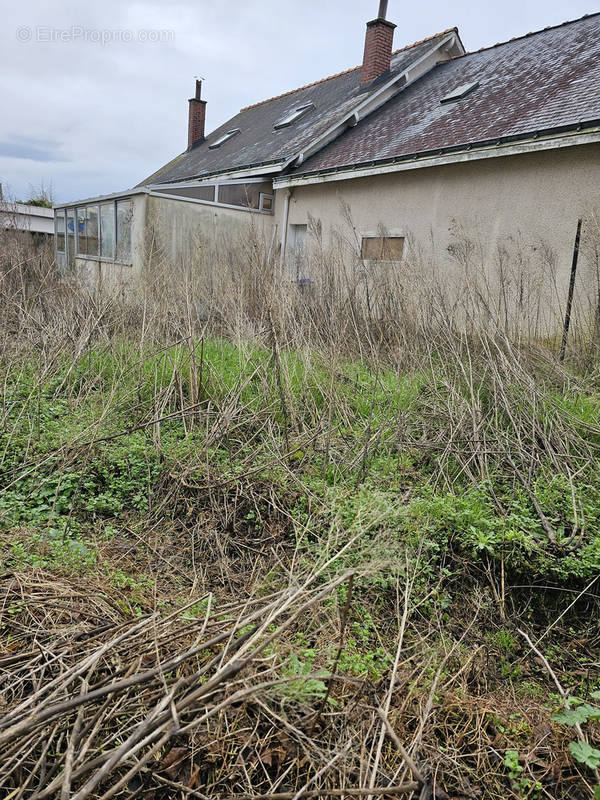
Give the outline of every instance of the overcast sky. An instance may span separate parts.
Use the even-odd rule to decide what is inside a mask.
[[[96,3],[0,0],[2,27],[0,34],[0,177],[7,195],[26,200],[31,188],[51,184],[57,201],[85,198],[130,188],[187,147],[187,100],[193,93],[195,75],[205,78],[203,95],[207,101],[207,131],[216,128],[242,107],[361,63],[366,21],[376,16],[379,0],[138,0],[100,0]],[[432,0],[418,3],[390,0],[388,18],[397,23],[395,49],[456,25],[468,51],[596,11],[597,3],[585,0],[508,0],[495,4],[471,0]]]

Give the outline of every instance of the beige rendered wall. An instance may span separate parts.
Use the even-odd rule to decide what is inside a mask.
[[[217,250],[222,252],[230,248],[234,249],[242,241],[248,238],[250,232],[268,247],[273,240],[274,216],[269,214],[225,208],[147,195],[146,200],[144,231],[146,236],[145,244],[146,254],[153,251],[153,256],[164,259],[173,266],[194,262],[203,251],[213,252]]]
[[[403,171],[398,173],[293,188],[290,201],[289,224],[306,224],[311,217],[320,222],[324,249],[347,249],[346,259],[353,251],[356,257],[361,236],[386,229],[389,233],[408,237],[402,269],[417,273],[425,269],[456,282],[468,271],[484,276],[494,294],[502,281],[511,280],[514,303],[523,294],[523,282],[534,282],[544,296],[542,312],[546,315],[546,324],[562,324],[578,218],[585,217],[583,247],[577,276],[576,303],[579,316],[597,302],[596,269],[592,255],[594,226],[590,219],[600,204],[600,144]],[[279,190],[277,220],[282,223],[283,191]]]
[[[266,248],[274,246],[274,215],[207,205],[142,194],[132,196],[132,264],[124,264],[92,258],[76,257],[76,268],[80,279],[90,287],[112,289],[130,284],[132,279],[140,277],[148,267],[152,270],[151,261],[161,263],[170,270],[182,265],[193,268],[204,255],[218,253],[222,256],[252,236]]]

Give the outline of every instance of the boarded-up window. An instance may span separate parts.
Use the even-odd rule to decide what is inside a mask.
[[[363,260],[382,261],[399,261],[402,259],[404,244],[404,237],[396,236],[383,236],[379,237],[362,237],[361,257]]]

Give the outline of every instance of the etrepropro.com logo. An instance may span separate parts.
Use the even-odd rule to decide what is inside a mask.
[[[74,25],[64,28],[59,28],[48,26],[29,26],[23,25],[16,28],[15,35],[18,42],[23,43],[62,43],[81,42],[105,45],[116,43],[148,43],[152,44],[173,42],[175,38],[175,31],[167,29],[130,29],[90,28],[80,25]]]

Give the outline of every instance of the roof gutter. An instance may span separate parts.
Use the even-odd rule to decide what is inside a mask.
[[[288,175],[282,176],[274,181],[274,189],[281,189],[318,184],[411,170],[428,167],[543,151],[600,142],[600,120],[595,120],[588,123],[526,134],[519,136],[509,136],[467,145],[462,145],[385,159],[310,172],[298,176]]]
[[[144,194],[148,194],[148,190],[145,188],[136,188],[126,191],[104,195],[68,202],[55,204],[52,209],[60,209],[70,207],[79,206],[122,198],[128,198],[135,195]]]
[[[249,177],[274,175],[282,171],[285,166],[286,162],[278,160],[272,161],[264,162],[246,167],[202,173],[192,176],[187,176],[178,180],[169,179],[168,181],[158,182],[148,182],[143,186],[159,187],[163,185],[183,185],[193,181],[197,182],[202,181],[214,180],[220,177],[224,179],[233,179]]]

